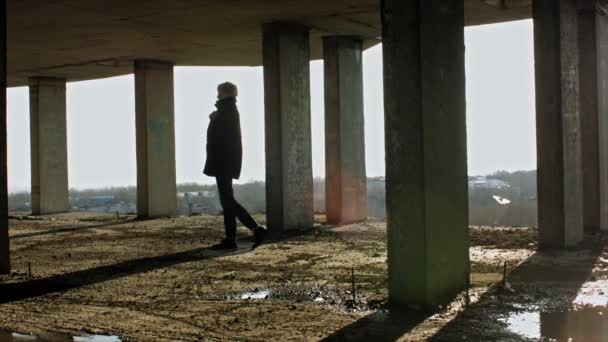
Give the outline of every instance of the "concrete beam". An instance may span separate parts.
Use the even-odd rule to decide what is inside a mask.
[[[599,12],[599,13],[604,15],[608,14],[608,0],[578,0],[577,3],[579,10],[591,10]]]
[[[384,0],[382,9],[384,70],[387,198],[389,299],[392,304],[428,306],[447,302],[467,286],[469,277],[468,202],[464,40],[464,10],[462,1],[444,0]]]
[[[309,62],[310,58],[309,33],[307,28],[299,25],[279,23],[263,24],[263,57],[265,100],[266,168],[266,182],[267,222],[271,230],[275,231],[310,228],[313,223],[313,193],[311,135],[310,82],[310,71]]]
[[[362,41],[358,38],[338,36],[339,37],[325,37],[323,45],[324,61],[325,123],[326,179],[326,202],[327,222],[331,224],[344,224],[367,220],[367,195],[366,182],[363,96]]]
[[[530,7],[531,5],[532,0],[481,0],[485,3],[490,6],[492,6],[498,8],[502,10],[506,10],[515,8]]]
[[[35,77],[30,79],[29,93],[30,99],[30,129],[31,151],[31,192],[32,214],[40,215],[70,211],[69,198],[68,175],[66,103],[66,80],[59,78]]]
[[[379,40],[379,30],[377,25],[363,22],[364,21],[353,20],[347,17],[337,16],[330,14],[326,16],[311,17],[303,19],[303,23],[310,28],[328,35],[334,35],[339,32],[347,32],[351,35],[355,35],[367,40]],[[371,13],[377,13],[378,9],[375,5],[374,8],[370,8]]]
[[[174,98],[174,81],[173,64],[165,62],[142,60],[138,60],[134,62],[135,79],[137,180],[137,211],[139,217],[148,218],[174,216],[177,210],[176,169],[175,162]]]
[[[10,258],[8,210],[7,157],[7,122],[6,99],[6,90],[0,93],[0,274],[9,274],[11,270]],[[6,39],[6,0],[0,0],[0,89],[6,89],[7,82]]]
[[[581,242],[583,235],[583,188],[582,173],[581,126],[579,108],[579,75],[577,7],[575,0],[535,0],[533,4],[535,49],[537,140],[538,192],[540,249],[573,247]]]

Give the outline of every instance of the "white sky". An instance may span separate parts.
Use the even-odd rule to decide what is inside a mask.
[[[535,169],[534,73],[532,20],[466,28],[467,111],[469,175],[485,174],[498,170]],[[134,98],[134,84],[133,75],[67,84],[67,101],[69,180],[70,188],[93,188],[111,186],[136,185]],[[243,135],[244,161],[241,182],[264,179],[265,171],[264,150],[263,75],[261,67],[176,67],[175,72],[175,112],[177,181],[207,183],[213,182],[201,173],[204,162],[204,144],[208,115],[214,109],[216,84],[231,80],[240,88],[239,105]],[[364,82],[367,171],[369,176],[384,176],[384,137],[381,45],[364,52]],[[30,190],[29,100],[27,87],[8,89],[9,192]],[[324,177],[323,76],[323,63],[315,60],[311,65],[312,136],[314,177]]]

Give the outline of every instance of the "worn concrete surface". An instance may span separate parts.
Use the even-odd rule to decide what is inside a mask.
[[[535,48],[536,110],[539,222],[541,247],[546,248],[559,248],[575,246],[583,239],[583,195],[581,133],[581,126],[579,106],[579,70],[576,0],[539,0],[534,2],[534,34]]]
[[[136,133],[137,177],[137,211],[139,217],[157,217],[176,215],[177,203],[175,148],[174,107],[174,76],[172,64],[164,62],[141,60],[135,62],[135,91]]]
[[[393,303],[431,305],[447,301],[466,286],[469,271],[467,226],[468,222],[466,122],[463,4],[457,1],[386,0],[383,9],[383,32],[386,156],[386,195],[388,220],[389,292]]]
[[[351,37],[325,37],[323,46],[324,54],[325,131],[326,207],[328,222],[333,224],[359,222],[367,219],[367,188],[365,157],[365,147],[362,56],[362,43],[360,39]]]
[[[309,40],[308,28],[298,25],[276,23],[264,25],[264,76],[266,167],[266,198],[269,228],[275,231],[305,229],[312,226],[313,218],[313,190],[310,93]]]
[[[70,210],[69,196],[68,175],[67,136],[66,99],[66,79],[44,78],[31,78],[29,89],[30,111],[30,138],[31,160],[31,180],[32,212],[36,214],[45,214],[63,212]]]
[[[366,38],[366,46],[376,45],[380,32],[379,0],[339,0],[335,1],[315,0],[277,0],[255,1],[246,0],[224,1],[175,0],[171,1],[157,0],[142,2],[114,0],[94,1],[61,0],[57,1],[21,0],[8,0],[8,65],[10,86],[27,85],[27,77],[40,75],[66,78],[70,81],[107,77],[132,73],[132,60],[140,58],[168,60],[180,66],[199,65],[262,65],[261,34],[259,27],[264,23],[278,21],[299,22],[312,28],[311,42],[313,59],[321,58],[321,35],[359,35]],[[530,0],[508,1],[514,5],[506,8],[495,1],[465,0],[467,25],[531,18]]]
[[[0,330],[45,336],[51,334],[82,335],[87,333],[117,335],[128,341],[164,341],[237,340],[258,341],[281,340],[316,341],[326,338],[338,340],[340,335],[361,334],[356,324],[366,323],[384,311],[387,300],[386,225],[380,221],[335,227],[317,223],[313,229],[301,234],[287,234],[262,246],[254,252],[249,251],[249,231],[239,228],[240,251],[226,253],[212,251],[207,248],[223,237],[222,216],[207,216],[139,221],[132,216],[118,217],[112,214],[70,213],[41,217],[14,215],[10,222],[14,263],[12,275],[0,277]],[[535,229],[471,228],[472,296],[484,294],[488,287],[501,279],[503,261],[508,261],[510,270],[533,253],[537,236]],[[409,330],[403,321],[396,321],[397,340],[418,341],[434,335],[461,311],[457,309],[430,316]],[[352,302],[352,268],[355,272],[356,302]],[[375,331],[392,332],[395,327],[385,326]],[[451,336],[463,336],[463,330],[452,331]],[[28,276],[28,262],[33,275]],[[320,215],[316,222],[325,221]]]

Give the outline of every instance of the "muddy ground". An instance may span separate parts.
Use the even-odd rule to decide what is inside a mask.
[[[465,307],[464,294],[448,307],[433,313],[387,310],[385,222],[372,220],[361,224],[330,228],[318,222],[311,231],[278,237],[254,251],[250,251],[249,233],[243,229],[239,230],[240,250],[227,253],[212,251],[207,248],[222,237],[222,219],[217,216],[201,216],[139,221],[131,217],[85,213],[70,213],[37,218],[15,214],[11,220],[13,275],[0,277],[0,331],[36,335],[40,339],[59,340],[68,336],[94,334],[119,336],[123,341],[278,340],[316,341],[321,340],[391,340],[418,341],[428,339],[442,341],[525,340],[526,336],[514,332],[507,318],[515,312],[570,308],[585,281],[601,282],[606,276],[608,259],[602,259],[604,236],[587,236],[589,241],[582,249],[558,254],[535,254],[537,235],[536,229],[471,227],[471,304]],[[510,274],[505,287],[501,282],[505,260]],[[586,289],[592,295],[599,295],[592,285]],[[0,341],[7,340],[9,335],[0,333]],[[354,270],[355,294],[351,291]]]

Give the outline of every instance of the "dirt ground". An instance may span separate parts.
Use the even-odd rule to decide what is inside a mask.
[[[92,334],[115,335],[124,341],[199,341],[232,340],[249,341],[292,340],[301,341],[334,340],[391,340],[418,341],[427,339],[445,341],[463,340],[474,341],[504,339],[520,340],[499,319],[519,303],[532,304],[556,296],[534,280],[558,282],[564,298],[569,300],[589,277],[604,278],[604,266],[595,267],[604,240],[595,236],[591,245],[571,253],[564,263],[555,263],[556,255],[535,255],[537,233],[535,229],[471,227],[471,303],[465,307],[464,294],[451,305],[434,313],[387,310],[386,224],[372,220],[359,224],[332,228],[318,223],[312,231],[278,237],[254,251],[250,251],[249,232],[239,228],[240,250],[227,253],[207,249],[222,237],[222,219],[217,216],[201,216],[141,221],[129,217],[88,213],[70,213],[37,218],[15,214],[10,222],[11,247],[14,273],[0,278],[0,331],[38,336],[40,340],[60,340],[66,337]],[[509,274],[507,286],[500,285],[505,261]],[[563,267],[570,267],[575,274],[563,277]],[[355,293],[351,292],[354,272]]]

